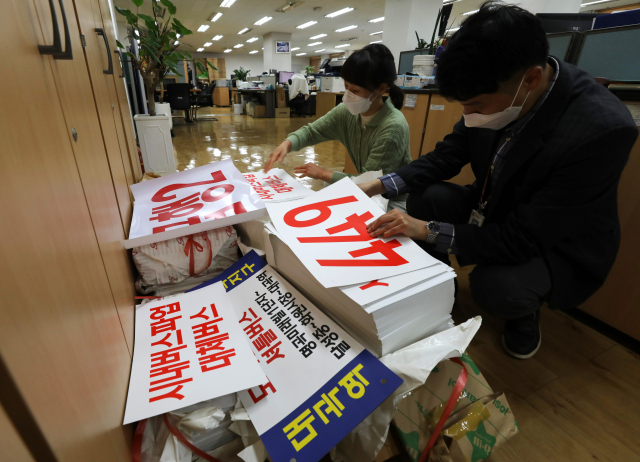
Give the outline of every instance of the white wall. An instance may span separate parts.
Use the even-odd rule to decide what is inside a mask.
[[[203,52],[201,53],[192,53],[194,58],[225,58],[225,66],[227,74],[226,78],[230,80],[233,71],[241,66],[246,70],[251,70],[250,76],[254,77],[261,74],[268,69],[264,69],[263,56],[259,53],[254,55],[242,54],[224,53],[220,54]],[[291,61],[292,69],[279,69],[277,70],[300,72],[303,67],[309,65],[309,59],[304,57],[298,57],[292,56]]]

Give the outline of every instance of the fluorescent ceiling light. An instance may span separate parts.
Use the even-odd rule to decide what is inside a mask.
[[[348,7],[347,7],[327,15],[324,17],[333,18],[343,14],[354,10],[354,8]]]
[[[379,31],[377,32],[371,33],[368,35],[379,35],[383,34],[383,31]]]
[[[313,40],[321,38],[327,36],[327,34],[318,34],[320,35],[316,35],[312,37],[309,38],[312,40]]]
[[[223,0],[221,4],[220,3],[220,7],[224,7],[228,8],[232,6],[235,2],[237,0]]]
[[[252,50],[254,51],[249,52],[249,54],[254,54],[259,52],[256,50]]]
[[[335,30],[335,32],[341,32],[353,29],[359,27],[356,25],[352,25],[339,29]]]
[[[338,45],[334,47],[336,48],[348,47],[351,45],[349,44],[341,44],[343,45]]]
[[[295,51],[301,49],[298,47],[294,47],[293,49],[292,47],[290,51]]]
[[[247,28],[245,28],[238,32],[239,35],[243,34],[249,31],[251,29]]]
[[[266,16],[262,18],[261,19],[254,23],[254,25],[262,25],[266,23],[267,22],[273,18],[271,17]]]
[[[212,42],[208,42],[204,43],[203,47],[208,47],[212,45]]]
[[[249,39],[245,42],[251,43],[256,41],[259,39],[256,37],[254,37]]]
[[[303,29],[307,27],[311,26],[318,23],[316,22],[318,21],[310,21],[306,23],[305,23],[296,27],[299,29]]]
[[[461,14],[464,16],[470,15],[474,14],[480,10],[478,9],[470,11],[469,11]]]
[[[300,54],[296,54],[296,56],[303,56],[307,54],[308,53],[298,53]]]
[[[460,27],[458,27],[456,28],[450,29],[446,32],[454,32],[460,29]]]
[[[174,41],[174,45],[179,45],[179,41]]]
[[[223,14],[219,12],[210,18],[211,23],[212,22],[214,22],[218,20]]]
[[[238,44],[233,47],[234,48],[238,48],[243,47],[243,44]]]
[[[595,1],[581,4],[580,6],[583,7],[595,4],[604,3],[614,1],[616,0],[597,0],[599,1]]]
[[[211,39],[215,41],[221,40],[220,39],[224,36],[220,35],[216,35],[216,36]]]
[[[224,50],[224,53],[228,53],[232,52],[232,49],[228,49]]]
[[[374,41],[370,42],[370,44],[381,43],[382,43],[382,40],[377,40],[379,41]]]
[[[375,23],[380,22],[384,20],[384,17],[378,17],[380,18],[376,18],[368,21],[370,23]]]
[[[315,53],[317,53],[325,51],[327,49],[322,49],[318,50],[315,50]]]
[[[308,44],[309,47],[321,44],[324,42],[315,42],[313,43]]]
[[[211,26],[207,25],[202,25],[196,30],[199,32],[204,32]]]
[[[198,48],[197,51],[200,52],[204,51],[204,48]]]
[[[176,37],[179,38],[181,37],[181,34],[176,34]]]

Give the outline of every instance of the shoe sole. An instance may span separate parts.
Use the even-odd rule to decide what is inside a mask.
[[[536,354],[539,349],[541,345],[541,335],[540,333],[540,338],[538,344],[534,350],[532,352],[525,355],[518,354],[512,351],[507,347],[504,335],[502,337],[502,345],[507,354],[518,359],[527,359],[532,357]]]

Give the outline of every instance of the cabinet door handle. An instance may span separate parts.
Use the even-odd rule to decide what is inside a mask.
[[[104,74],[113,74],[113,63],[109,45],[107,37],[105,32],[104,29],[100,28],[95,28],[95,32],[103,37],[107,52],[108,60],[108,69],[103,71]]]
[[[39,45],[38,48],[41,55],[52,55],[54,59],[68,60],[72,60],[73,56],[71,44],[70,33],[66,16],[63,3],[63,0],[59,0],[60,7],[62,15],[65,35],[65,49],[63,52],[55,9],[53,2],[53,0],[49,0],[49,4],[51,12],[53,29],[53,45]]]

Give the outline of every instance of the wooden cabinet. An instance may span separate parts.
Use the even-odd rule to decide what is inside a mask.
[[[226,67],[224,58],[206,58],[206,61],[218,69],[217,71],[213,69],[205,63],[204,64],[207,69],[209,77],[210,84],[213,80],[226,79]]]
[[[640,233],[640,189],[638,185],[638,179],[640,175],[640,138],[633,147],[628,164],[623,172],[618,190],[618,209],[622,233],[621,245],[615,263],[602,288],[583,304],[579,308],[604,322],[640,341],[640,312],[637,308],[640,304],[640,287],[637,280],[637,261],[640,254],[640,241],[638,237]]]
[[[226,107],[230,106],[230,95],[229,97],[230,92],[228,87],[216,87],[213,92],[213,101],[214,105],[221,107]]]
[[[101,3],[88,0],[63,0],[74,55],[72,60],[58,60],[39,54],[38,45],[52,43],[52,18],[48,0],[7,0],[0,36],[9,53],[5,56],[6,67],[23,70],[19,78],[6,80],[2,87],[3,110],[0,114],[0,137],[3,143],[3,168],[0,174],[1,206],[5,219],[0,229],[0,252],[3,262],[0,272],[0,290],[4,296],[0,309],[0,355],[6,365],[0,383],[9,378],[16,384],[30,414],[60,462],[130,460],[131,428],[121,426],[127,388],[133,342],[133,293],[130,261],[120,242],[125,234],[125,217],[132,206],[127,185],[133,178],[128,149],[129,145],[116,86],[109,90],[108,79],[96,79],[94,69],[106,69],[107,57],[104,41],[93,43],[89,33]],[[0,460],[29,460],[20,446],[0,444]],[[56,14],[63,38],[63,16],[58,8]],[[82,48],[80,34],[85,35],[88,47]],[[25,429],[14,425],[18,434]]]
[[[339,104],[342,100],[343,93],[326,92],[318,91],[316,97],[316,117],[319,118],[325,115]]]
[[[424,133],[429,109],[429,105],[432,95],[428,94],[417,94],[412,96],[416,96],[415,107],[407,107],[403,105],[402,111],[408,123],[410,132],[410,150],[412,160],[417,159],[420,155],[423,138],[422,134]],[[407,98],[410,94],[405,94],[405,103]]]

